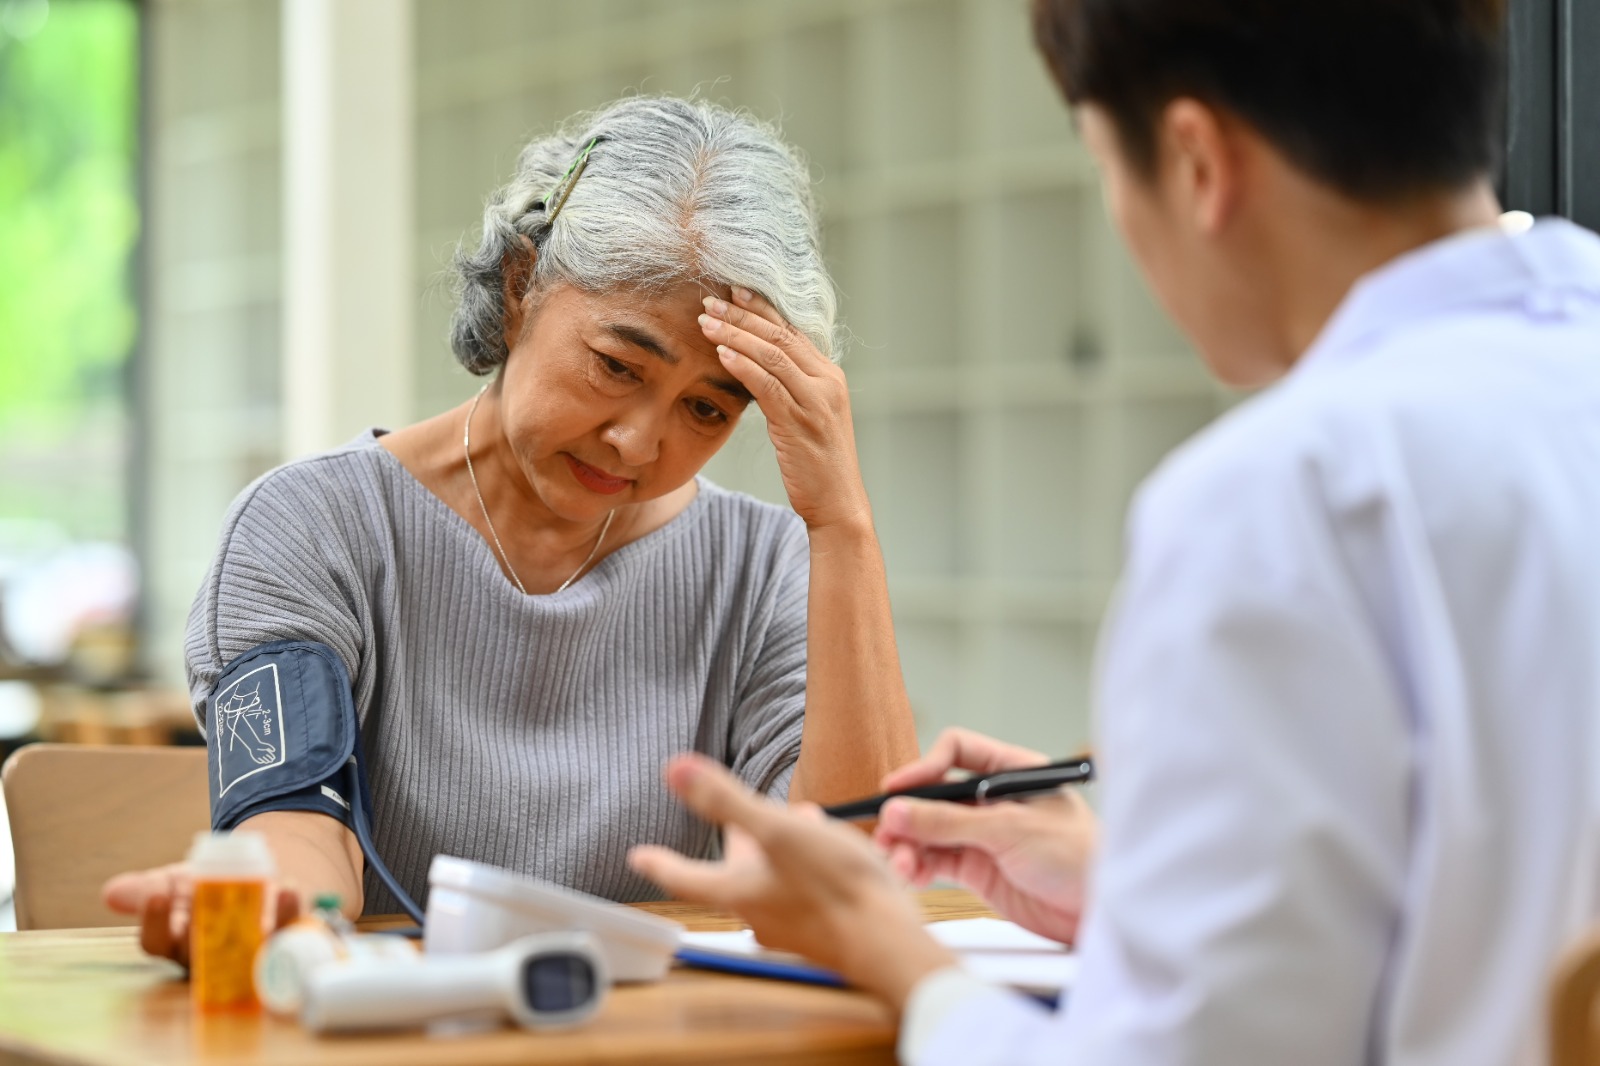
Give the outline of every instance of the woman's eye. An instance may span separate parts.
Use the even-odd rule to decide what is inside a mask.
[[[713,404],[705,400],[689,400],[688,405],[691,413],[698,421],[708,424],[719,424],[727,421],[728,417],[726,413]]]
[[[602,353],[596,352],[597,357],[607,372],[612,376],[621,380],[637,380],[637,377],[631,368],[626,364]]]

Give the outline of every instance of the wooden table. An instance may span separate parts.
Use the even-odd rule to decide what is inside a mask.
[[[565,1033],[532,1033],[508,1028],[453,1037],[408,1033],[379,1036],[318,1038],[291,1022],[269,1016],[196,1016],[190,1008],[188,987],[177,966],[142,955],[133,929],[87,929],[0,934],[0,1064],[243,1064],[290,1063],[317,1066],[415,1066],[426,1063],[650,1063],[654,1066],[726,1063],[893,1063],[895,1030],[886,1008],[857,992],[675,968],[662,983],[615,987],[600,1016],[587,1026]],[[930,920],[984,916],[992,913],[965,891],[941,890],[922,894],[923,907]],[[641,904],[696,931],[739,928],[737,919],[685,903]],[[381,919],[361,924],[382,928]]]

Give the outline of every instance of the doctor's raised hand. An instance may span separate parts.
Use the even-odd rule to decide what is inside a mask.
[[[872,843],[855,827],[826,819],[815,806],[782,807],[761,798],[712,761],[694,754],[675,758],[665,770],[669,786],[692,812],[724,828],[725,847],[720,860],[696,860],[655,844],[635,847],[628,858],[634,869],[679,898],[730,910],[747,921],[762,944],[804,955],[842,974],[850,984],[878,995],[898,1012],[920,979],[957,963],[953,955],[925,932],[918,907]]]

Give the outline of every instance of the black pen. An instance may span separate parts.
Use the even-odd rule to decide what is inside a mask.
[[[904,797],[980,804],[1005,799],[1015,799],[1056,790],[1066,785],[1083,784],[1093,779],[1094,771],[1092,759],[1085,756],[1039,767],[1011,770],[883,794],[824,808],[824,813],[833,818],[843,820],[861,820],[875,817],[884,803],[895,797]]]

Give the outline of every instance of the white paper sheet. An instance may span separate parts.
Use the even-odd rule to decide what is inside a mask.
[[[1005,920],[982,918],[928,923],[928,933],[960,956],[963,966],[981,979],[1041,994],[1054,994],[1070,988],[1076,975],[1077,958],[1069,949]],[[799,957],[768,949],[759,944],[750,930],[727,932],[683,933],[683,945],[727,954],[799,961]]]

